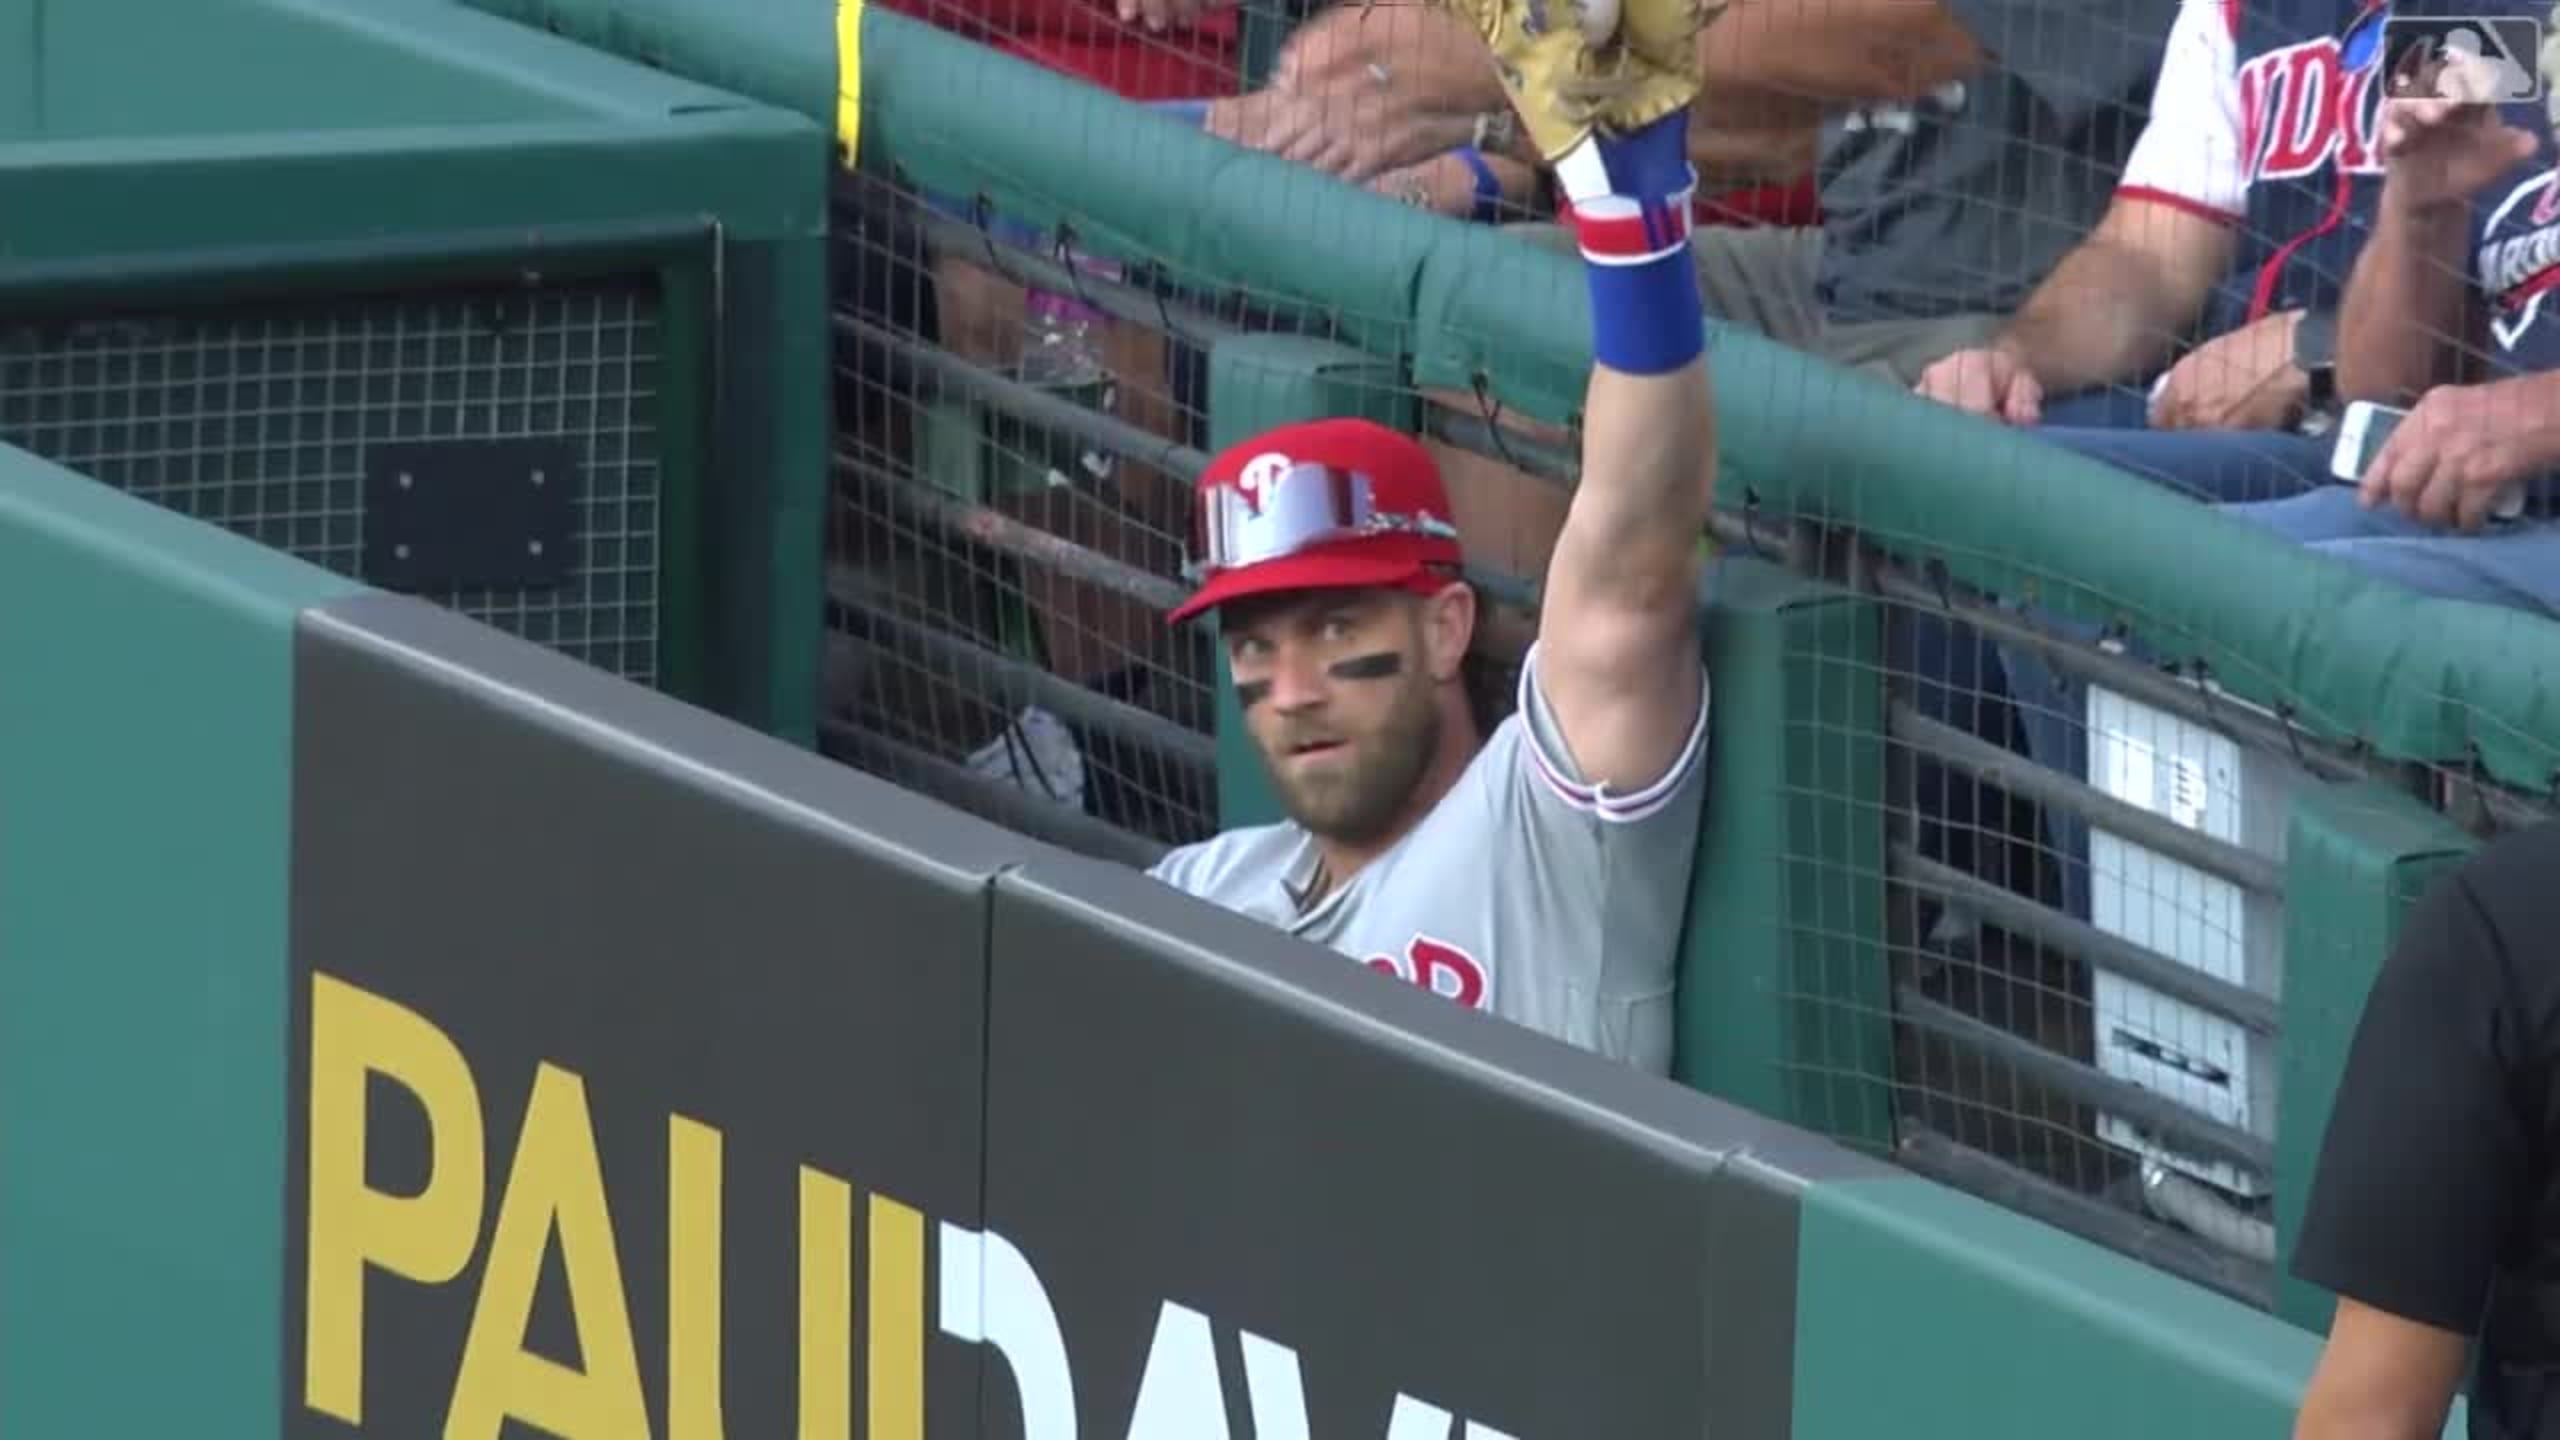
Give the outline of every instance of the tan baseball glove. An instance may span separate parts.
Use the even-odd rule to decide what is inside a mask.
[[[1468,18],[1488,43],[1504,84],[1534,144],[1549,163],[1558,161],[1597,129],[1622,134],[1691,106],[1701,90],[1696,37],[1725,7],[1727,0],[1428,0]]]

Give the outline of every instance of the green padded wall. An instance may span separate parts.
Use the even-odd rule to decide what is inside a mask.
[[[1210,349],[1208,414],[1212,446],[1221,449],[1269,427],[1302,420],[1340,416],[1362,416],[1409,432],[1417,424],[1416,399],[1392,366],[1344,346],[1299,336],[1256,334],[1223,338]],[[1221,665],[1217,691],[1217,760],[1219,817],[1222,827],[1269,823],[1282,818],[1265,769],[1252,747]]]
[[[2317,1339],[2272,1317],[1973,1197],[1919,1179],[1817,1183],[1801,1197],[1793,1440],[1862,1440],[1911,1433],[1909,1416],[1966,1415],[1972,1424],[1929,1434],[2004,1437],[2069,1435],[2078,1440],[2155,1440],[2162,1436],[2279,1437],[2286,1435],[2317,1352]]]
[[[2290,957],[2316,957],[2317,964],[2288,963],[2283,977],[2275,1192],[2279,1268],[2289,1268],[2336,1090],[2364,1001],[2413,901],[2476,846],[2451,820],[2404,794],[2370,783],[2307,787],[2296,799],[2287,834],[2285,952]],[[2282,1272],[2278,1281],[2277,1313],[2309,1330],[2325,1333],[2335,1299],[2329,1293]]]
[[[1883,936],[1883,758],[1878,613],[1874,604],[1747,556],[1717,559],[1705,637],[1714,694],[1707,805],[1682,948],[1674,1077],[1717,1096],[1849,1143],[1881,1149],[1892,1143],[1890,990]]]
[[[816,745],[825,612],[823,577],[834,439],[825,216],[814,205],[796,234],[728,243],[717,283],[719,375],[702,378],[716,394],[702,507],[703,551],[719,626],[706,658],[709,703],[731,717],[805,749]]]
[[[318,117],[363,115],[370,124],[391,127],[568,121],[579,111],[530,75],[495,73],[452,64],[449,57],[414,49],[365,46],[364,64],[349,64],[367,0],[48,0],[14,0],[0,11],[0,92],[22,87],[25,103],[0,140],[95,140],[307,131]],[[248,57],[262,83],[239,84],[242,62],[215,63],[224,54]]]
[[[271,1435],[276,1425],[280,1363],[292,626],[298,610],[357,588],[319,570],[0,446],[0,791],[0,1176],[0,1435]],[[99,1385],[109,1356],[121,1356],[133,1383]]]
[[[835,34],[839,0],[508,0],[458,0],[473,8],[550,31],[606,54],[620,56],[797,113],[832,130],[838,101],[838,53]]]

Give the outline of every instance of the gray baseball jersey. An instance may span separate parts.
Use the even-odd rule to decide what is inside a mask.
[[[1536,686],[1535,649],[1523,666],[1519,709],[1497,727],[1448,795],[1398,844],[1307,909],[1295,902],[1312,877],[1318,854],[1312,836],[1292,822],[1234,830],[1168,854],[1149,873],[1187,892],[1282,929],[1457,1001],[1658,1074],[1670,1065],[1675,960],[1701,815],[1709,687],[1703,683],[1695,726],[1673,768],[1658,782],[1634,793],[1610,794],[1583,781]]]

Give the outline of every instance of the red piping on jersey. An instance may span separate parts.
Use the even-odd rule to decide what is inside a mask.
[[[2115,193],[2118,198],[2129,198],[2158,204],[2223,225],[2234,225],[2242,222],[2245,217],[2168,190],[2142,185],[2118,186]]]
[[[2534,297],[2560,288],[2560,264],[2556,264],[2537,273],[2524,282],[2509,289],[2500,298],[2501,307],[2511,310],[2519,310]]]
[[[2221,12],[2235,42],[2239,37],[2241,28],[2241,0],[2221,0]]]
[[[2318,224],[2288,240],[2263,266],[2258,277],[2247,318],[2252,324],[2266,315],[2285,266],[2302,247],[2339,227],[2351,203],[2353,179],[2345,167],[2334,160],[2335,185],[2332,202],[2325,216]]]

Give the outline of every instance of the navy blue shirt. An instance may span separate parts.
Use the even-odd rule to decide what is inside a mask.
[[[2548,294],[2560,279],[2560,162],[2547,139],[2538,155],[2484,192],[2476,214],[2472,251],[2474,291],[2487,312],[2483,356],[2486,379],[2560,368],[2560,322],[2548,315],[2554,305]],[[2511,107],[2510,121],[2539,134],[2545,124],[2537,107]]]

